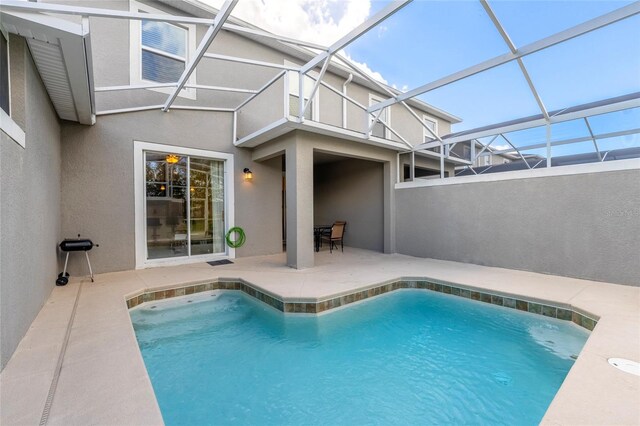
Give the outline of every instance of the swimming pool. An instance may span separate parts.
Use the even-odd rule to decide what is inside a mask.
[[[148,303],[131,310],[131,317],[143,357],[166,424],[435,424],[448,423],[535,424],[539,422],[588,336],[587,331],[570,323],[438,293],[415,290],[400,290],[323,315],[286,315],[238,291],[215,291],[168,301]]]

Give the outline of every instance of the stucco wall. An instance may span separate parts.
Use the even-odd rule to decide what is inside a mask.
[[[247,243],[235,252],[238,257],[281,252],[281,164],[277,162],[253,163],[250,151],[233,147],[231,140],[231,114],[207,112],[174,110],[168,113],[155,111],[121,114],[99,117],[96,124],[90,127],[66,122],[62,128],[63,164],[62,181],[62,229],[64,236],[72,237],[79,233],[88,237],[101,246],[90,253],[92,264],[96,273],[131,269],[135,268],[135,245],[134,166],[133,161],[134,141],[139,141],[193,148],[234,154],[235,170],[235,224],[244,228],[247,235]],[[72,274],[87,274],[86,263],[82,257],[75,255],[70,268]],[[245,182],[242,171],[247,166],[254,174],[253,182]]]
[[[90,24],[95,85],[99,87],[133,84],[130,77],[131,40],[139,36],[132,33],[132,25],[126,20],[90,17]],[[203,85],[258,89],[281,70],[205,58],[199,64],[196,70],[197,83]],[[297,64],[304,64],[310,57],[299,58],[264,45],[235,33],[223,30],[217,36],[207,52],[240,57],[280,64],[286,61]],[[168,89],[153,90],[133,90],[96,93],[96,104],[99,111],[150,105],[161,105],[166,101]],[[198,89],[196,100],[179,96],[173,105],[232,108],[240,104],[248,95],[242,94]],[[391,126],[414,145],[423,141],[423,127],[401,104],[390,106],[391,114]],[[342,121],[342,102],[341,97],[322,86],[319,90],[319,122],[341,127]],[[126,0],[44,0],[53,3],[129,11],[131,2]],[[347,94],[365,106],[369,106],[369,93],[385,99],[390,95],[361,85],[362,79],[356,78],[347,87]],[[349,129],[364,132],[368,121],[366,113],[348,101],[347,108]],[[274,106],[270,112],[275,115],[284,105],[283,90],[260,94],[261,103]],[[177,15],[187,14],[159,1],[136,1],[143,9],[145,4],[160,11]],[[324,81],[340,91],[348,75],[340,75],[330,70],[325,74]],[[440,134],[450,133],[450,122],[431,116],[437,120]],[[207,27],[201,24],[196,30],[196,46],[205,34]],[[63,18],[78,22],[80,17],[63,15]],[[425,112],[414,106],[415,111],[421,118]],[[390,139],[399,140],[395,135],[387,134]],[[311,71],[317,75],[320,68]],[[299,52],[292,52],[300,56],[304,56]],[[268,118],[262,117],[261,123]],[[244,136],[247,132],[239,132]]]
[[[379,162],[366,161],[357,159],[348,159],[340,161],[315,165],[314,170],[314,224],[331,224],[337,220],[343,220],[347,222],[345,242],[348,246],[383,252],[384,248],[384,193],[383,164]]]
[[[637,260],[640,248],[640,170],[628,170],[597,173],[403,189],[396,190],[397,244],[398,252],[403,254],[545,273],[640,286],[640,267]]]
[[[28,53],[24,41],[20,37],[10,36],[12,116],[26,133],[26,149],[22,147],[0,131],[0,365],[0,369],[4,367],[52,290],[58,271],[56,246],[60,238],[60,128],[55,113]]]

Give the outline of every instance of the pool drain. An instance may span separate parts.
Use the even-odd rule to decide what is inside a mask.
[[[636,376],[640,376],[640,363],[633,361],[621,358],[609,358],[608,360],[609,364],[619,369],[624,372],[636,375]]]

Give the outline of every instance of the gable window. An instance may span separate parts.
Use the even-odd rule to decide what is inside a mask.
[[[177,82],[182,74],[186,66],[187,44],[187,39],[188,31],[184,28],[163,22],[149,21],[143,20],[141,23],[141,67],[142,79],[155,82],[162,83]]]
[[[388,130],[383,123],[384,123],[390,126],[390,107],[385,107],[380,114],[371,131],[371,135],[382,138],[388,138]],[[383,99],[370,94],[369,99],[369,106],[379,103],[383,101]],[[375,114],[369,116],[369,122],[370,124],[374,121],[375,117],[373,116],[377,115],[378,111],[373,113]]]
[[[9,78],[9,63],[8,44],[8,40],[4,33],[0,32],[0,108],[8,115],[10,115],[10,101]]]
[[[176,83],[185,70],[187,63],[196,50],[196,26],[189,24],[175,24],[164,22],[148,20],[130,20],[130,81],[132,85]],[[142,3],[130,0],[130,10],[137,13],[166,14],[165,12]],[[180,91],[178,96],[190,99],[196,99],[196,89],[186,87]],[[172,87],[148,88],[148,90],[169,94],[174,90]],[[187,86],[196,84],[196,69],[187,80]]]
[[[426,126],[436,134],[438,134],[438,130],[437,121],[427,116],[423,116],[423,121],[425,125]],[[423,126],[423,136],[424,142],[427,142],[435,140],[432,133],[430,132]]]

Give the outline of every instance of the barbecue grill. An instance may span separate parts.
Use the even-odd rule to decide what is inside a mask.
[[[66,257],[63,272],[59,274],[55,285],[62,286],[67,285],[69,274],[66,272],[68,263],[69,256],[71,252],[75,252],[84,251],[90,273],[91,281],[94,282],[94,277],[89,258],[88,253],[94,246],[93,242],[89,239],[80,239],[80,234],[78,234],[78,239],[64,239],[59,245],[60,250],[66,253]],[[100,246],[96,244],[95,247]]]

